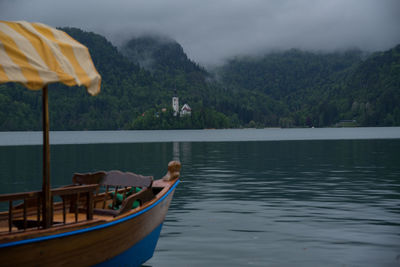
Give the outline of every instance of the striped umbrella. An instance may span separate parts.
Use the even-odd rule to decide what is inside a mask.
[[[51,225],[50,164],[49,133],[48,98],[48,90],[47,85],[51,83],[60,82],[68,86],[81,85],[85,86],[90,94],[94,95],[100,92],[101,78],[94,66],[87,48],[72,38],[64,32],[40,23],[30,23],[22,21],[14,22],[0,21],[0,83],[15,82],[22,84],[30,90],[38,90],[42,88],[43,114],[43,220],[45,229]]]
[[[34,90],[42,89],[46,85],[50,83],[60,82],[70,86],[79,85],[84,85],[90,94],[94,95],[100,92],[100,86],[101,78],[94,66],[87,48],[72,38],[64,32],[40,23],[16,22],[12,22],[0,21],[0,83],[13,82],[17,82],[22,84],[29,89]]]

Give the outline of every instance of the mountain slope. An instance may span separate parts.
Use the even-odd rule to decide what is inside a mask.
[[[164,108],[169,108],[174,91],[178,91],[182,101],[188,102],[195,110],[193,117],[204,117],[205,112],[202,108],[202,100],[205,93],[209,90],[205,81],[206,72],[187,59],[186,55],[183,54],[180,61],[175,61],[174,69],[169,67],[168,58],[173,59],[175,53],[183,53],[182,49],[175,44],[172,49],[166,48],[166,57],[161,57],[160,64],[155,72],[148,71],[136,64],[126,57],[103,36],[90,32],[86,32],[76,28],[61,28],[77,40],[88,47],[95,65],[102,77],[101,93],[93,97],[88,95],[83,88],[67,87],[61,84],[53,84],[49,86],[50,126],[52,130],[74,130],[127,129],[131,128],[141,115],[152,109],[156,110],[153,114]],[[41,92],[33,92],[14,84],[0,85],[0,130],[41,130]],[[220,124],[214,125],[213,117],[225,117],[208,106],[209,114],[215,114],[208,119],[196,124],[191,121],[185,123],[178,120],[171,125],[164,126],[171,128],[187,128],[220,127]],[[160,50],[156,55],[162,54],[164,50]],[[159,127],[157,121],[154,127]]]
[[[201,100],[202,96],[201,91],[207,88],[206,80],[209,78],[209,73],[188,58],[180,44],[173,40],[164,37],[154,36],[144,36],[131,39],[120,48],[121,53],[129,60],[134,63],[139,65],[153,74],[153,78],[166,90],[173,92],[177,91],[181,98],[197,102]]]
[[[400,125],[400,44],[388,51],[375,53],[366,60],[357,66],[353,74],[348,78],[345,90],[349,95],[349,99],[352,100],[351,113],[353,117],[356,117],[361,124],[371,126],[396,125]]]
[[[293,50],[256,57],[236,57],[214,71],[207,71],[188,58],[183,49],[177,42],[169,39],[153,37],[134,38],[119,50],[101,35],[74,28],[62,28],[70,35],[88,47],[95,65],[102,77],[102,92],[96,97],[89,96],[83,88],[69,87],[58,84],[50,84],[50,126],[52,130],[178,129],[183,128],[276,127],[332,126],[341,120],[356,120],[359,126],[385,126],[400,125],[400,45],[392,49],[367,56],[361,52],[356,50],[338,53],[315,53]],[[0,130],[41,130],[41,92],[33,92],[14,84],[0,85]],[[192,109],[192,117],[172,117],[171,106],[171,98],[177,92],[181,104],[188,103]]]
[[[286,110],[280,114],[281,125],[298,126],[326,126],[333,125],[341,120],[355,120],[360,126],[385,126],[400,125],[400,45],[387,51],[375,53],[366,57],[364,53],[356,50],[338,53],[320,54],[294,50],[252,58],[246,57],[232,59],[225,65],[216,70],[216,74],[225,88],[233,93],[249,91],[267,96],[283,105]],[[263,109],[261,104],[254,109]],[[264,121],[270,121],[264,117]]]
[[[160,70],[172,72],[183,71],[187,73],[198,71],[197,72],[207,73],[188,58],[180,44],[173,40],[165,37],[155,36],[143,36],[130,39],[129,41],[120,48],[121,53],[125,56],[132,62],[148,70],[153,71]]]

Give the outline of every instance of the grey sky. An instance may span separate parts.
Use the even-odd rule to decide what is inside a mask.
[[[297,48],[308,50],[321,50],[326,51],[358,47],[362,49],[371,51],[388,49],[400,43],[400,0],[67,0],[0,0],[0,20],[17,20],[38,21],[54,26],[73,26],[104,35],[116,45],[131,37],[147,33],[157,33],[169,36],[178,41],[192,60],[204,65],[218,63],[230,56],[241,54],[252,54],[271,50]]]

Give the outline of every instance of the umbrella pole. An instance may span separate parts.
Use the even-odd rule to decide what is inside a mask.
[[[51,225],[51,205],[50,182],[50,157],[49,134],[49,122],[48,99],[48,86],[46,85],[42,91],[42,106],[43,110],[42,114],[43,132],[43,174],[42,193],[43,227],[48,229]]]

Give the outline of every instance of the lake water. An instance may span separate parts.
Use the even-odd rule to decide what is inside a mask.
[[[73,172],[119,169],[160,177],[165,173],[168,162],[173,159],[179,159],[182,163],[182,183],[178,186],[168,214],[154,256],[145,266],[396,266],[400,266],[400,128],[358,128],[354,129],[282,129],[244,130],[86,132],[51,133],[53,145],[51,149],[52,185],[57,186],[70,183]],[[2,133],[0,151],[1,193],[41,189],[41,149],[28,133]]]

